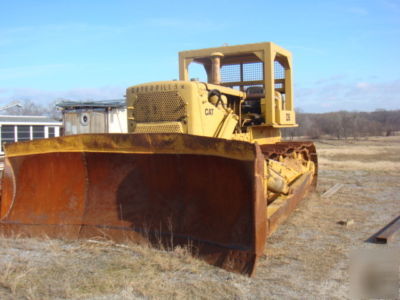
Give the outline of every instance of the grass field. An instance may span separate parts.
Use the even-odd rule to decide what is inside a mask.
[[[291,298],[349,298],[349,265],[351,252],[366,247],[373,248],[386,247],[365,242],[370,236],[400,213],[400,137],[389,137],[355,141],[321,140],[316,142],[320,165],[319,181],[317,191],[302,202],[285,224],[281,225],[275,233],[267,242],[265,256],[260,259],[255,277],[251,278],[227,272],[209,265],[190,256],[185,249],[178,248],[172,251],[159,250],[133,244],[121,245],[99,240],[67,242],[59,240],[43,240],[19,238],[0,238],[0,299],[55,299],[83,299],[179,298],[270,298],[274,299]],[[344,186],[330,198],[321,198],[321,194],[336,183],[340,183]],[[351,226],[338,225],[338,221],[354,220]],[[393,247],[400,247],[398,238],[393,242]]]

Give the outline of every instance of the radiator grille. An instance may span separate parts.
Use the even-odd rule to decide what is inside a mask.
[[[136,124],[136,127],[134,131],[136,133],[183,133],[182,123],[178,122],[170,122],[166,123],[160,122],[162,123],[154,123]]]
[[[186,108],[185,103],[179,93],[175,91],[160,91],[162,92],[144,93],[139,93],[137,99],[134,104],[133,114],[135,121],[139,123],[158,122],[169,122],[182,121],[186,116]]]

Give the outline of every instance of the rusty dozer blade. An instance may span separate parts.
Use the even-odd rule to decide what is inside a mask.
[[[0,229],[5,234],[18,234],[28,236],[43,236],[72,239],[103,236],[114,240],[149,241],[169,247],[179,245],[191,245],[197,255],[210,263],[225,269],[252,275],[257,257],[263,254],[267,234],[266,207],[262,177],[264,173],[264,157],[258,145],[244,142],[177,134],[88,134],[10,144],[5,146],[6,153],[0,216]]]

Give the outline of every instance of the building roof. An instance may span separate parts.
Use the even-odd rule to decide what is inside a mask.
[[[0,123],[15,124],[28,124],[26,123],[33,124],[43,124],[60,125],[63,123],[55,119],[45,116],[39,116],[19,115],[0,115]]]
[[[56,106],[65,109],[87,108],[120,108],[125,107],[125,100],[123,99],[117,99],[119,100],[115,100],[93,101],[71,101],[65,100],[60,102],[56,104]]]

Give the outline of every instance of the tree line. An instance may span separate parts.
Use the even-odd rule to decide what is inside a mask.
[[[393,135],[400,130],[400,110],[378,110],[371,112],[352,112],[344,111],[325,113],[307,113],[297,112],[296,117],[299,127],[286,129],[284,131],[285,138],[292,138],[301,136],[315,139],[324,136],[328,136],[340,139],[346,139],[351,138],[356,139],[371,136],[388,136]]]
[[[42,104],[34,102],[30,100],[19,101],[21,106],[15,106],[1,111],[0,114],[11,115],[20,115],[43,116],[47,116],[59,120],[61,119],[61,114],[59,110],[57,110],[56,103],[59,101],[54,101],[50,103],[46,103]]]

